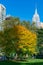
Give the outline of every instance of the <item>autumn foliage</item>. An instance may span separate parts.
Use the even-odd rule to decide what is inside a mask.
[[[26,29],[25,27],[19,25],[15,27],[14,25],[14,27],[15,32],[14,33],[16,34],[15,37],[16,38],[15,49],[17,53],[27,53],[36,54],[36,49],[37,43],[36,45],[37,39],[37,37],[35,33],[31,32],[31,31]]]

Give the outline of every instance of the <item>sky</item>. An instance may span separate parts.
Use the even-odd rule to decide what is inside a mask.
[[[21,20],[25,20],[28,21],[26,20],[32,21],[32,18],[35,11],[36,5],[37,4],[38,13],[40,17],[40,21],[42,21],[43,23],[43,0],[0,0],[0,4],[3,4],[6,8],[6,15],[10,14],[12,16],[21,18],[19,19]]]

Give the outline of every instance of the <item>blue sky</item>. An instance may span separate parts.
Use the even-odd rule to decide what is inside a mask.
[[[37,4],[37,6],[38,12],[40,16],[41,21],[43,21],[43,0],[0,0],[0,3],[3,4],[6,8],[6,14],[9,14],[13,16],[18,17],[22,20],[30,20],[31,22],[32,18],[32,17],[34,13],[36,6],[36,2]]]

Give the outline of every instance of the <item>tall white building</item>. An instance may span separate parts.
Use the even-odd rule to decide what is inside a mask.
[[[33,15],[32,22],[34,22],[37,27],[40,27],[40,19],[39,15],[37,11],[37,7],[35,10],[35,14]]]
[[[3,20],[5,20],[6,14],[6,9],[4,5],[0,4],[0,30],[3,30]]]

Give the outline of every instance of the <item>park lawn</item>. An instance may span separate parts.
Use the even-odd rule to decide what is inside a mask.
[[[0,65],[43,65],[43,59],[30,59],[27,61],[0,61]]]

